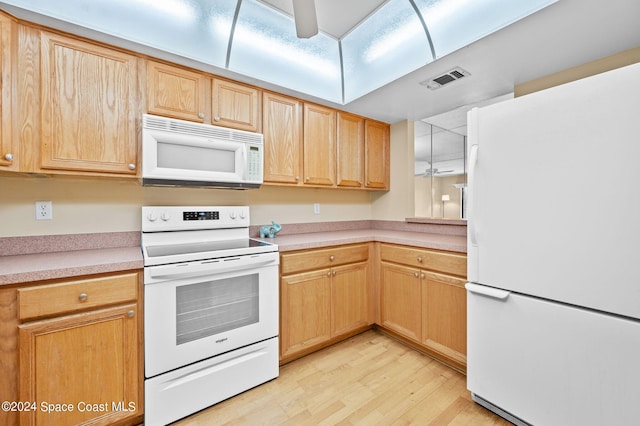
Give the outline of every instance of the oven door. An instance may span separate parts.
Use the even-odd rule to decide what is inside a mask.
[[[278,252],[274,252],[181,264],[154,266],[145,268],[145,297],[144,301],[145,337],[145,376],[149,378],[170,370],[264,340],[278,335]]]

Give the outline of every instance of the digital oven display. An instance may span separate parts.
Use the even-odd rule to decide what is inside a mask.
[[[219,215],[219,211],[203,211],[199,212],[183,212],[183,221],[204,220],[218,220],[220,219]]]

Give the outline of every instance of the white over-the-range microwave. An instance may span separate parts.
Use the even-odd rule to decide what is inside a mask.
[[[142,121],[142,185],[179,186],[205,186],[243,189],[260,187],[263,181],[263,171],[264,151],[262,134],[144,114]]]

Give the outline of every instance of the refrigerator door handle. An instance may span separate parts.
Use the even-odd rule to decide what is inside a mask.
[[[465,288],[471,293],[499,300],[504,301],[508,298],[511,293],[507,291],[499,289],[476,284],[469,282],[465,284]]]
[[[475,195],[474,197],[475,187],[475,171],[478,159],[478,152],[479,146],[475,144],[470,147],[470,157],[468,175],[468,184],[469,188],[468,193],[468,205],[467,210],[470,241],[473,246],[478,246],[477,237],[477,232],[474,218],[473,217],[474,203]]]

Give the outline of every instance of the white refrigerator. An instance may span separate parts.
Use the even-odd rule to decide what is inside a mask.
[[[467,384],[474,400],[517,424],[550,425],[640,425],[640,64],[636,64],[468,112],[469,177],[468,182],[468,274],[467,295],[468,323]]]

